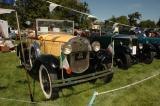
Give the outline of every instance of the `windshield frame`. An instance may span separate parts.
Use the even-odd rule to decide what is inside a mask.
[[[68,20],[62,20],[48,19],[36,19],[36,36],[38,36],[39,35],[38,26],[39,28],[38,23],[39,21],[43,21],[50,22],[48,21],[53,22],[62,22],[60,23],[67,22],[72,23],[72,33],[69,33],[73,35],[74,33],[74,21]],[[63,33],[63,32],[59,32],[62,33]],[[66,33],[67,33],[68,32],[66,32]],[[65,33],[65,32],[64,32],[64,33]]]

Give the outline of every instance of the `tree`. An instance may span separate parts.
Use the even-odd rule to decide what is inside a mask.
[[[121,16],[117,18],[116,21],[117,22],[123,24],[129,25],[129,22],[127,17],[125,16]]]
[[[156,25],[159,27],[160,27],[160,17]]]
[[[137,24],[137,20],[140,20],[142,16],[139,12],[135,12],[133,13],[128,15],[130,25],[132,26],[136,26]]]
[[[117,17],[113,16],[109,19],[108,18],[109,21],[116,22],[116,18]]]
[[[140,27],[145,28],[155,28],[156,26],[155,22],[150,20],[145,20],[143,21],[142,21],[139,23]]]
[[[18,13],[20,14],[20,19],[22,23],[23,27],[25,22],[26,21],[28,20],[33,22],[36,18],[44,18],[59,19],[63,19],[72,20],[79,24],[79,26],[83,27],[87,27],[87,23],[88,24],[86,20],[87,18],[87,16],[80,14],[64,8],[63,7],[59,7],[55,8],[53,12],[50,13],[48,7],[49,7],[49,3],[48,3],[43,0],[17,0]],[[64,6],[78,10],[84,12],[89,12],[88,5],[86,2],[79,2],[76,0],[50,0],[50,1],[58,4]]]

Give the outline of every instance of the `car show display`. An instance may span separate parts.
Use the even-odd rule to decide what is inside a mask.
[[[17,47],[17,57],[18,55],[22,65],[31,73],[38,77],[38,78],[40,82],[41,88],[44,94],[47,99],[54,98],[58,96],[58,88],[64,86],[66,86],[78,83],[96,79],[99,78],[103,78],[106,83],[107,81],[112,79],[113,75],[113,71],[111,66],[112,62],[107,60],[107,55],[106,57],[105,52],[100,51],[100,43],[96,41],[95,41],[90,44],[90,43],[86,38],[73,36],[73,31],[74,25],[73,21],[65,20],[38,19],[36,21],[36,30],[29,33],[26,42],[22,42],[23,46],[22,47],[20,43]],[[24,50],[24,59],[23,56],[23,51],[21,50]]]
[[[14,33],[11,38],[18,39],[16,46],[12,44],[9,37],[9,33],[8,22],[0,19],[0,51],[4,52],[9,51],[16,48],[16,55],[20,62],[20,66],[25,69],[26,74],[28,82],[28,86],[30,94],[31,101],[34,102],[32,95],[28,74],[35,81],[39,82],[43,96],[47,99],[55,99],[59,97],[59,93],[63,88],[67,88],[74,85],[79,84],[86,82],[95,83],[97,79],[103,80],[104,84],[111,82],[114,75],[114,66],[118,66],[118,67],[126,70],[134,64],[142,62],[146,64],[151,64],[155,56],[160,59],[160,43],[159,32],[156,36],[149,33],[141,32],[136,32],[136,29],[132,30],[124,29],[121,26],[120,29],[116,22],[109,30],[105,27],[98,26],[99,29],[86,29],[86,33],[84,29],[80,31],[76,29],[74,21],[70,20],[62,20],[48,19],[38,18],[34,20],[35,22],[26,21],[27,27],[24,32],[20,30],[18,15],[15,10],[5,9],[0,9],[0,14],[7,13],[14,11],[16,13],[17,25],[17,34]],[[54,10],[57,7],[63,7],[63,8],[89,16],[91,14],[81,12],[76,10],[52,3],[52,2],[47,1],[50,5],[50,12]],[[25,33],[25,36],[21,35],[22,32]],[[24,39],[20,38],[24,36]],[[105,31],[108,30],[109,32]]]

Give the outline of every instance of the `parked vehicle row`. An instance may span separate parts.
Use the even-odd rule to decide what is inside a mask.
[[[98,78],[102,80],[106,83],[111,81],[114,73],[113,69],[113,65],[117,66],[121,68],[128,69],[131,65],[139,62],[143,62],[149,65],[153,61],[156,49],[153,43],[149,43],[149,38],[144,37],[143,34],[132,34],[134,35],[126,34],[105,34],[101,36],[97,35],[85,37],[74,36],[74,21],[64,20],[38,19],[36,19],[36,30],[29,33],[26,41],[21,43],[17,47],[17,55],[19,58],[21,63],[32,77],[40,82],[41,88],[45,97],[48,99],[53,99],[58,97],[59,91],[62,87],[64,87],[84,82],[88,81],[94,83]]]

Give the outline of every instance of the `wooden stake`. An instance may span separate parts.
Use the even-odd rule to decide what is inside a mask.
[[[17,11],[15,11],[16,15],[16,19],[17,23],[18,33],[20,38],[20,42],[22,54],[23,62],[24,60],[24,65],[26,65],[26,62],[25,57],[24,50],[23,46],[22,41],[20,30],[20,28],[18,16]],[[26,76],[28,83],[29,93],[31,101],[34,102],[34,100],[31,90],[30,82],[29,77],[27,71],[28,70],[25,70]]]

